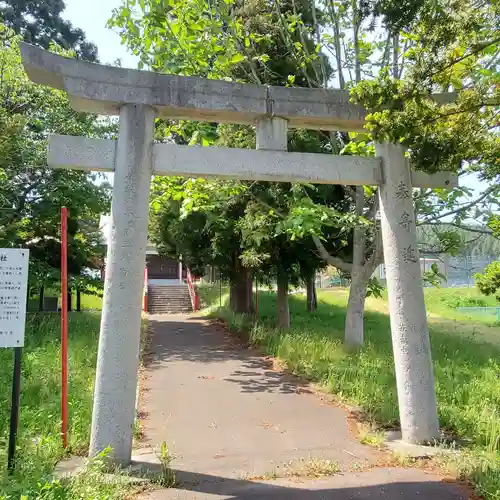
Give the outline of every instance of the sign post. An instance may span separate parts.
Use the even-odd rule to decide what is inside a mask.
[[[21,367],[22,347],[14,347],[14,363],[12,387],[10,424],[9,429],[8,456],[8,470],[10,474],[13,471],[15,466],[15,460],[16,440],[19,422],[20,390]]]
[[[14,348],[14,361],[9,439],[8,448],[8,469],[11,473],[15,466],[15,453],[19,419],[21,364],[22,347],[24,346],[25,321],[26,315],[27,285],[29,257],[29,251],[25,249],[0,249],[0,348]]]

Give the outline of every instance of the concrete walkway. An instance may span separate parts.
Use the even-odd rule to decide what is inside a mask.
[[[367,498],[464,500],[469,496],[455,485],[442,482],[440,477],[414,469],[377,468],[382,458],[381,453],[356,441],[350,433],[345,411],[321,399],[295,378],[273,369],[273,362],[255,351],[243,348],[221,329],[200,319],[176,316],[165,317],[151,316],[150,320],[151,352],[145,375],[142,404],[145,438],[142,444],[158,450],[165,441],[173,458],[172,467],[180,484],[177,488],[143,494],[142,499],[248,499],[252,498],[295,499],[362,499]],[[311,472],[325,469],[339,470],[334,476],[310,480]],[[311,470],[307,477],[293,478],[288,476],[307,468]]]

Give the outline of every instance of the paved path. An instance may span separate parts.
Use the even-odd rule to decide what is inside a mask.
[[[351,436],[345,411],[321,399],[295,378],[273,369],[272,361],[262,356],[256,351],[243,348],[225,334],[222,329],[195,318],[176,316],[165,317],[151,316],[150,320],[151,352],[143,383],[144,445],[159,448],[165,441],[174,459],[172,465],[181,484],[178,488],[153,492],[143,497],[153,499],[248,499],[252,498],[295,499],[342,499],[387,498],[461,500],[468,498],[457,486],[443,483],[439,477],[417,470],[373,468],[381,457],[374,449],[360,444]],[[327,460],[337,462],[340,470],[336,476],[313,481],[287,478],[260,482],[257,477],[284,476],[284,472],[301,468],[305,465],[323,467]]]

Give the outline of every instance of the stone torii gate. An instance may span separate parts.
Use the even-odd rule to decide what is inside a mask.
[[[114,172],[111,237],[108,252],[95,387],[90,452],[93,456],[110,445],[116,463],[129,464],[131,457],[139,352],[142,282],[147,236],[149,189],[152,175],[180,175],[255,180],[379,186],[380,209],[401,425],[404,442],[415,443],[430,441],[440,436],[430,346],[421,276],[411,187],[451,187],[457,184],[456,176],[447,173],[427,174],[410,170],[402,148],[393,144],[376,145],[377,158],[324,155],[287,152],[287,128],[363,131],[365,113],[363,108],[350,103],[347,92],[335,90],[271,87],[168,75],[105,66],[68,59],[23,43],[21,49],[24,67],[32,81],[66,91],[74,110],[108,115],[119,115],[120,127],[118,141],[61,136],[50,136],[48,163],[52,167]],[[153,143],[154,117],[256,125],[258,150],[204,148]]]

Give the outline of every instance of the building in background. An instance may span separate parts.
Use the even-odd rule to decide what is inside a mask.
[[[144,310],[153,314],[187,313],[195,310],[195,297],[194,286],[192,282],[188,283],[188,273],[181,261],[159,255],[154,244],[148,243],[146,251],[146,258],[144,292]],[[100,223],[101,230],[105,244],[109,242],[111,229],[109,216],[102,216]],[[101,271],[101,280],[105,275],[105,261]]]
[[[165,285],[165,286],[182,284],[186,281],[187,275],[187,271],[181,261],[168,257],[160,256],[156,248],[152,243],[148,243],[146,251],[146,264],[148,279],[148,284],[155,285]],[[109,242],[111,228],[110,225],[110,216],[102,216],[100,223],[101,230],[105,244]],[[101,274],[101,278],[104,279],[105,267],[105,262]]]

